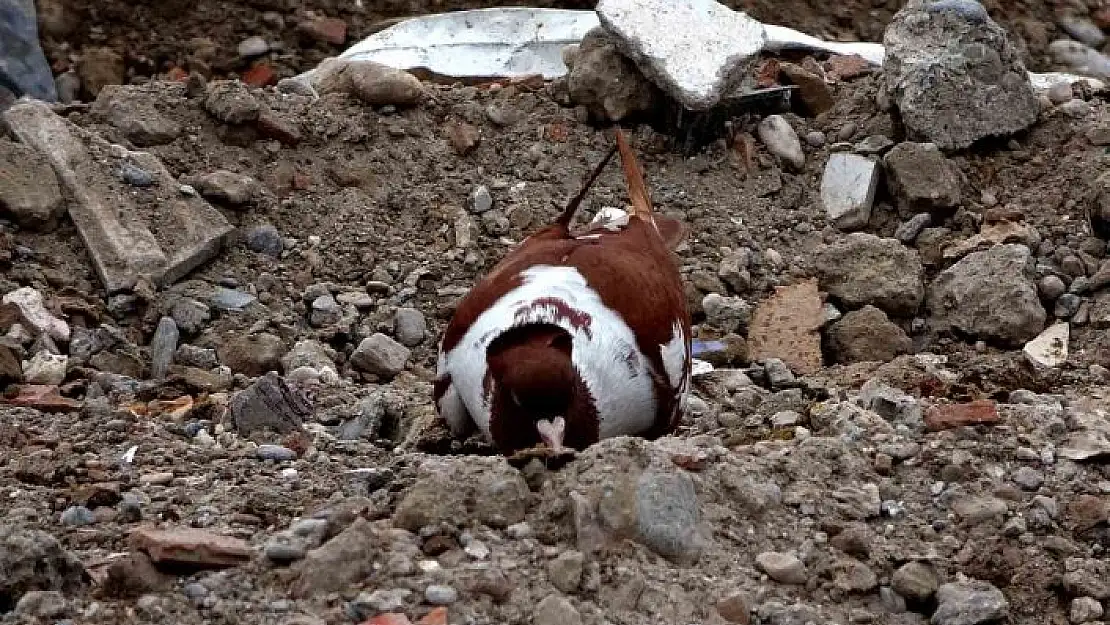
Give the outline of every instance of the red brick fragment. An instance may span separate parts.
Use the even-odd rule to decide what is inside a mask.
[[[993,400],[976,400],[968,403],[958,404],[945,404],[933,406],[926,412],[925,421],[928,430],[935,431],[973,425],[981,425],[998,423],[1000,419],[996,404]]]

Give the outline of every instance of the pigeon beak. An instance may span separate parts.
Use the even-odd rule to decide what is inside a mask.
[[[563,449],[563,441],[565,430],[565,421],[563,417],[556,417],[550,420],[544,419],[536,421],[536,427],[541,440],[554,452],[561,452]]]

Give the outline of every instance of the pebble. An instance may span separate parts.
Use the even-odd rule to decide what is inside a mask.
[[[19,599],[13,612],[17,615],[22,615],[40,619],[51,620],[62,618],[68,612],[68,603],[63,593],[55,590],[29,590]]]
[[[922,562],[913,561],[903,565],[895,571],[891,581],[892,588],[901,596],[914,602],[924,602],[931,598],[936,592],[938,587],[938,577],[931,566]]]
[[[467,198],[467,207],[469,211],[476,214],[480,214],[490,210],[493,205],[493,200],[489,189],[484,184],[474,189]]]
[[[304,558],[306,553],[306,547],[301,542],[284,540],[275,537],[268,542],[264,548],[264,552],[267,558],[274,562],[281,563],[295,562]]]
[[[84,506],[71,506],[64,511],[60,516],[60,520],[62,524],[70,526],[85,526],[93,524],[96,520],[92,511]]]
[[[247,230],[245,237],[245,241],[248,248],[252,251],[270,256],[274,258],[280,258],[284,248],[284,241],[279,231],[272,224],[262,224],[254,226]]]
[[[1088,596],[1082,596],[1072,600],[1069,611],[1069,620],[1073,623],[1078,624],[1091,622],[1099,620],[1104,615],[1104,610],[1102,605],[1099,600]]]
[[[1061,296],[1065,294],[1067,287],[1061,278],[1055,275],[1049,275],[1042,278],[1038,283],[1038,288],[1042,296],[1049,301],[1056,300]]]
[[[382,333],[376,333],[362,341],[350,357],[351,365],[358,370],[377,375],[388,377],[393,377],[403,371],[411,354],[410,349]]]
[[[394,335],[398,342],[407,347],[415,347],[424,341],[428,328],[426,319],[422,312],[414,308],[406,307],[397,308],[394,318]]]
[[[1018,468],[1014,473],[1012,478],[1014,482],[1027,491],[1034,491],[1038,489],[1044,481],[1044,475],[1039,471],[1030,467],[1023,466]]]
[[[582,625],[583,621],[580,613],[568,599],[553,593],[545,597],[535,606],[532,616],[532,625]]]
[[[930,621],[935,625],[982,625],[1005,620],[1009,614],[1009,604],[1002,592],[988,582],[973,581],[945,583],[936,592],[937,607]]]
[[[895,232],[895,238],[905,244],[910,244],[915,241],[922,231],[932,223],[932,216],[928,213],[918,213],[915,216],[899,225]]]
[[[339,322],[342,317],[342,308],[332,295],[330,293],[320,296],[314,299],[311,304],[310,325],[319,328],[333,325]]]
[[[230,311],[240,311],[258,300],[254,295],[233,289],[229,289],[221,286],[215,289],[209,301],[213,307],[221,310]]]
[[[425,599],[429,604],[436,605],[450,605],[454,603],[458,600],[458,593],[453,587],[440,584],[434,584],[429,586],[425,590]]]
[[[238,53],[240,57],[249,58],[265,55],[270,49],[270,45],[263,37],[257,36],[252,36],[240,42],[238,46]]]
[[[54,354],[44,350],[38,352],[29,360],[22,363],[23,380],[29,384],[50,385],[60,385],[65,379],[67,371],[68,357],[63,355]]]
[[[265,460],[284,461],[289,461],[294,460],[298,457],[296,452],[283,446],[277,445],[265,444],[259,446],[256,451],[256,455],[261,459]]]
[[[808,578],[808,573],[804,564],[795,556],[789,554],[776,552],[764,552],[757,555],[756,560],[756,567],[775,581],[786,584],[798,585],[805,584]]]
[[[821,181],[820,192],[821,203],[830,222],[840,230],[854,230],[864,228],[870,220],[873,204],[879,181],[879,169],[878,162],[870,158],[850,153],[834,153],[829,156]]]
[[[120,168],[119,175],[121,180],[130,185],[143,188],[152,186],[154,182],[152,174],[141,168],[129,162],[124,162]]]
[[[173,361],[180,335],[177,325],[172,317],[162,317],[158,325],[149,347],[151,362],[151,377],[156,380],[165,378]]]
[[[805,156],[797,133],[785,118],[778,114],[765,117],[757,126],[757,132],[760,139],[771,153],[795,170],[801,170],[805,164]]]
[[[547,573],[549,581],[560,591],[566,593],[571,593],[576,590],[581,582],[584,570],[585,560],[583,553],[573,550],[562,552],[559,556],[548,562]]]

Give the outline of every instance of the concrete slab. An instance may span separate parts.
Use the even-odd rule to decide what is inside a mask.
[[[4,119],[18,139],[45,155],[56,172],[67,200],[68,211],[93,259],[96,270],[109,294],[131,289],[141,277],[161,287],[173,283],[216,256],[225,238],[234,228],[223,215],[202,198],[183,194],[176,180],[158,159],[149,153],[129,151],[79,127],[54,113],[48,105],[37,101],[21,101],[4,113]],[[137,187],[123,181],[120,171],[125,166],[144,170],[154,182],[150,186]]]

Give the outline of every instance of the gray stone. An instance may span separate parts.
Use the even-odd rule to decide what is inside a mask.
[[[394,317],[394,334],[398,342],[407,347],[415,347],[424,341],[427,333],[427,321],[423,313],[414,308],[406,307],[397,308]]]
[[[870,234],[857,232],[849,234],[833,244],[820,248],[816,254],[815,263],[822,288],[846,306],[854,308],[872,305],[894,316],[911,316],[916,312],[924,297],[924,270],[918,252],[902,245],[898,240],[880,238]]]
[[[642,73],[689,110],[707,110],[716,105],[721,98],[737,86],[765,44],[767,37],[763,25],[741,12],[735,12],[713,0],[601,0],[595,8],[602,26],[613,36],[624,55],[635,63]]]
[[[1070,622],[1077,624],[1092,622],[1099,620],[1104,615],[1104,610],[1102,604],[1096,598],[1083,596],[1073,599],[1069,609],[1069,618]]]
[[[757,134],[770,153],[780,159],[789,167],[795,170],[801,170],[805,164],[805,156],[797,133],[785,118],[777,114],[768,116],[761,121],[757,127]]]
[[[276,563],[285,564],[303,559],[306,555],[307,549],[303,541],[291,540],[288,537],[279,535],[267,542],[264,548],[264,554],[270,560]]]
[[[1050,275],[1042,277],[1038,284],[1038,289],[1042,297],[1050,301],[1056,300],[1066,293],[1067,287],[1061,278],[1055,275]]]
[[[402,496],[393,515],[394,525],[414,532],[425,526],[442,523],[459,525],[473,520],[494,527],[504,527],[524,520],[528,508],[529,492],[527,483],[519,472],[502,463],[481,463],[469,460],[466,465],[454,464],[419,478]]]
[[[935,143],[902,142],[884,156],[883,163],[889,187],[898,200],[900,209],[907,213],[923,212],[927,214],[933,211],[954,209],[961,201],[960,179],[958,170],[943,154]],[[917,233],[930,223],[926,221],[918,228]]]
[[[211,201],[232,207],[240,207],[251,203],[260,190],[261,186],[255,179],[249,176],[225,170],[216,171],[187,179],[187,183],[195,188],[202,196]]]
[[[1044,476],[1042,472],[1027,466],[1022,466],[1015,471],[1012,478],[1015,483],[1025,490],[1034,491],[1038,489],[1044,481]]]
[[[340,440],[357,440],[364,437],[371,438],[375,436],[382,425],[385,414],[385,400],[379,392],[367,397],[358,402],[355,416],[346,421],[339,426],[336,436]]]
[[[63,355],[55,354],[45,350],[41,350],[35,353],[31,359],[22,363],[23,375],[23,381],[29,384],[48,385],[61,385],[67,375],[68,357]]]
[[[245,241],[248,248],[252,251],[266,255],[276,259],[281,257],[284,247],[284,240],[277,228],[270,224],[262,224],[251,227],[247,230],[245,236]]]
[[[243,124],[257,120],[262,110],[262,104],[251,94],[247,85],[239,81],[229,80],[219,80],[209,83],[204,104],[205,109],[218,120],[227,124]]]
[[[66,210],[56,176],[48,160],[32,147],[0,137],[0,211],[7,214],[22,227],[40,231],[53,229]]]
[[[489,190],[485,185],[480,185],[471,192],[467,199],[467,207],[470,212],[480,214],[490,210],[493,205],[493,200]]]
[[[77,558],[65,550],[55,538],[42,531],[18,529],[12,526],[0,524],[0,612],[11,610],[25,594],[31,591],[58,591],[68,594],[76,593],[89,583],[90,578]]]
[[[237,51],[240,57],[249,58],[261,56],[267,53],[270,49],[269,43],[262,36],[252,36],[243,40],[238,44]]]
[[[1110,78],[1110,57],[1080,42],[1066,39],[1052,41],[1047,48],[1054,62],[1065,67],[1072,72],[1105,80]]]
[[[991,19],[982,5],[972,0],[911,0],[894,17],[886,29],[883,40],[886,52],[883,66],[887,88],[908,131],[936,144],[944,151],[962,149],[985,137],[1007,136],[1030,127],[1039,118],[1039,103],[1019,54],[1009,41],[1005,31]]]
[[[61,592],[52,590],[35,590],[26,593],[15,606],[14,614],[49,620],[58,619],[66,615],[68,611],[68,605],[65,597]]]
[[[272,371],[283,371],[281,358],[289,351],[283,341],[277,336],[266,333],[260,333],[236,337],[229,341],[220,343],[217,348],[220,361],[235,372],[250,376],[260,376]]]
[[[290,461],[297,459],[297,453],[290,449],[280,445],[265,444],[259,446],[256,451],[256,455],[263,460],[272,460],[277,462]]]
[[[387,377],[393,377],[403,371],[411,354],[408,348],[382,333],[376,333],[362,341],[350,357],[351,365],[356,369],[364,372]]]
[[[330,58],[324,60],[312,71],[311,82],[320,93],[343,92],[353,95],[366,104],[373,106],[395,105],[400,106],[417,104],[425,95],[421,81],[408,72],[371,61],[356,61],[348,59]]]
[[[145,188],[154,185],[154,178],[150,173],[138,166],[130,162],[123,162],[120,167],[118,175],[121,181],[134,187]]]
[[[84,506],[72,506],[63,511],[59,519],[63,525],[72,526],[85,526],[93,524],[96,520],[91,510]]]
[[[706,322],[726,333],[746,333],[752,314],[752,308],[744,299],[737,297],[728,297],[715,293],[710,293],[702,299],[702,308],[706,315]]]
[[[167,144],[175,140],[183,131],[179,123],[161,114],[147,96],[136,87],[115,85],[108,85],[101,90],[89,112],[118,129],[133,145],[144,147]]]
[[[913,396],[885,384],[877,379],[870,379],[860,389],[859,400],[863,407],[896,424],[904,425],[917,432],[924,431],[924,411],[920,403]]]
[[[756,555],[756,567],[772,579],[780,583],[795,585],[805,584],[808,578],[808,573],[803,562],[793,555],[776,552],[764,552]]]
[[[258,379],[254,384],[235,395],[230,402],[230,409],[232,421],[236,429],[244,436],[256,431],[269,430],[283,434],[300,430],[304,421],[313,415],[313,407],[304,396],[290,388],[281,377],[274,373],[269,373]]]
[[[837,228],[843,230],[856,230],[864,228],[869,222],[879,179],[878,163],[873,159],[851,153],[842,152],[830,154],[822,178],[820,189],[820,198],[828,220]]]
[[[582,625],[583,621],[580,613],[569,600],[556,594],[550,594],[542,599],[533,610],[532,621],[533,625]]]
[[[306,339],[297,342],[281,359],[282,368],[286,371],[292,371],[301,367],[310,367],[318,370],[328,367],[335,368],[335,363],[333,355],[334,351],[319,341],[312,339]]]
[[[849,312],[828,329],[828,346],[836,361],[843,364],[862,362],[887,362],[902,354],[911,353],[913,348],[912,341],[902,328],[892,322],[883,311],[873,306],[868,305],[858,310]]]
[[[916,602],[924,602],[929,600],[937,590],[939,583],[936,573],[931,565],[922,562],[914,561],[903,565],[896,570],[891,580],[891,584],[894,590],[905,599]]]
[[[566,79],[569,96],[572,103],[584,106],[595,116],[612,121],[619,121],[633,114],[650,110],[659,98],[657,88],[620,52],[612,38],[601,27],[589,30],[572,54],[565,55],[569,69]]]
[[[979,625],[1004,620],[1009,616],[1009,604],[1002,592],[988,582],[972,581],[948,583],[940,586],[936,594],[938,605],[931,619],[932,625]]]
[[[582,552],[574,550],[569,550],[562,553],[547,564],[547,575],[549,580],[555,588],[565,593],[571,593],[577,590],[581,582],[585,564],[585,558]]]
[[[344,589],[349,585],[364,579],[373,573],[382,548],[386,545],[371,522],[357,515],[354,522],[336,536],[318,548],[308,552],[303,560],[295,565],[296,578],[289,589],[293,598],[303,598]]]
[[[329,293],[316,298],[312,301],[309,319],[310,325],[317,328],[333,325],[339,322],[342,317],[342,308],[331,294]]]
[[[899,225],[895,232],[894,237],[903,243],[908,245],[914,242],[923,230],[932,223],[932,218],[930,214],[926,213],[919,213]]]
[[[927,306],[936,323],[956,330],[977,339],[990,340],[1010,345],[1017,345],[1034,338],[1043,331],[1047,315],[1039,300],[1036,287],[1032,280],[1032,257],[1027,247],[1016,244],[1006,244],[970,254],[941,273],[928,288]]]
[[[98,136],[78,127],[55,113],[44,102],[28,101],[19,103],[4,113],[4,119],[19,139],[45,155],[72,201],[69,206],[69,213],[92,257],[93,263],[109,294],[132,288],[140,277],[146,277],[159,287],[173,283],[214,257],[233,228],[222,214],[202,199],[179,194],[177,182],[156,157],[145,152],[131,152],[110,146]],[[114,175],[121,157],[129,160],[152,174],[158,184],[145,192],[142,203],[128,190],[119,188]]]
[[[429,604],[436,605],[450,605],[454,603],[458,600],[458,593],[453,587],[442,584],[431,584],[425,590],[425,599]]]
[[[1073,15],[1066,15],[1058,19],[1058,25],[1068,34],[1086,45],[1096,48],[1101,47],[1106,41],[1106,35],[1102,32],[1101,28],[1097,25],[1088,17]]]
[[[163,379],[168,374],[169,368],[173,361],[180,335],[177,325],[172,317],[162,317],[153,337],[149,348],[151,360],[151,378],[156,379]]]
[[[693,481],[687,473],[647,471],[639,477],[636,489],[636,508],[638,540],[660,555],[678,562],[696,561],[700,555],[703,547],[697,526],[700,521],[699,503]]]

